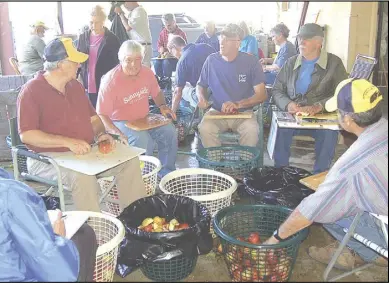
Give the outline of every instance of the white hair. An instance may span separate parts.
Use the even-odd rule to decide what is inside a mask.
[[[314,36],[313,39],[315,39],[315,40],[320,42],[322,45],[323,43],[324,38],[320,36]]]
[[[142,57],[143,59],[144,53],[144,48],[141,44],[136,41],[132,40],[126,40],[128,41],[123,42],[119,50],[118,54],[118,58],[120,62],[122,62],[126,56],[133,54],[140,54]]]
[[[44,63],[44,70],[47,71],[52,71],[57,69],[58,68],[58,64],[63,60],[59,60],[59,61],[50,62],[46,61]]]

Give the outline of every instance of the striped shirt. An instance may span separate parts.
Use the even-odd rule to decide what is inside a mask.
[[[382,118],[376,123],[366,128],[364,131],[352,145],[336,162],[327,175],[326,179],[319,187],[315,193],[305,198],[297,208],[302,215],[313,222],[326,223],[332,223],[346,217],[355,215],[359,211],[364,211],[382,215],[388,216],[388,121]]]
[[[187,40],[185,32],[178,27],[176,27],[176,29],[173,33],[169,33],[169,31],[164,27],[162,31],[160,32],[157,44],[157,49],[160,49],[160,47],[164,47],[166,50],[167,48],[169,34],[178,35],[182,37],[186,42],[187,44]]]

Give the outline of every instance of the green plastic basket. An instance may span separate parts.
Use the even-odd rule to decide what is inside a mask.
[[[156,262],[148,262],[141,266],[140,268],[143,274],[148,278],[154,281],[161,282],[167,282],[178,281],[183,279],[187,277],[192,273],[195,268],[197,262],[198,256],[190,258],[184,256],[180,256],[166,261]]]
[[[199,163],[199,168],[205,168],[218,171],[225,174],[229,175],[236,179],[241,179],[250,171],[254,168],[257,168],[260,157],[260,151],[257,147],[242,146],[236,145],[238,146],[225,146],[204,148],[197,150],[196,157]]]
[[[275,245],[257,245],[238,240],[238,236],[246,238],[252,233],[256,231],[259,235],[262,242],[268,239],[278,227],[282,224],[292,211],[286,207],[267,205],[237,205],[221,209],[215,216],[213,220],[214,232],[221,238],[222,252],[231,277],[234,282],[284,282],[289,280],[294,265],[296,260],[300,243],[307,237],[308,229],[306,228],[287,239]]]

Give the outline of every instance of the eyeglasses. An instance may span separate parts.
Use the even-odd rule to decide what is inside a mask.
[[[132,58],[127,58],[122,61],[126,64],[137,63],[139,63],[141,60],[142,62],[142,57],[136,57],[138,58],[130,59]]]

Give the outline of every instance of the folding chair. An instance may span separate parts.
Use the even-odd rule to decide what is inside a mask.
[[[355,61],[350,74],[348,78],[364,79],[368,80],[370,77],[373,71],[374,67],[377,62],[376,58],[360,54],[358,54],[355,59]]]
[[[9,62],[12,67],[17,75],[21,75],[21,73],[19,69],[19,67],[18,60],[14,57],[10,57],[9,60]]]
[[[347,244],[351,237],[377,252],[383,257],[388,258],[388,248],[387,249],[376,244],[370,241],[359,234],[355,233],[355,229],[360,219],[364,212],[363,211],[357,213],[352,223],[348,229],[344,228],[344,232],[347,232],[340,244],[327,267],[325,271],[323,276],[325,281],[335,281],[345,277],[349,275],[373,265],[372,263],[368,263],[356,268],[352,270],[341,274],[332,278],[329,278],[329,275],[343,249]],[[371,216],[379,220],[382,231],[385,237],[387,246],[388,246],[388,233],[386,226],[388,223],[388,216],[382,216],[370,213]]]

